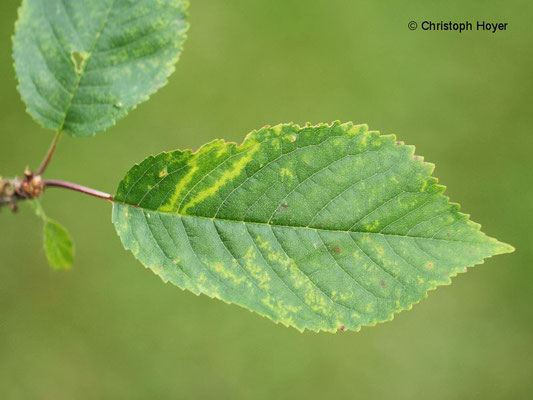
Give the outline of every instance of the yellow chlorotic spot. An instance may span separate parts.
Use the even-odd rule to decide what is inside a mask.
[[[433,269],[434,267],[434,266],[433,262],[429,261],[426,263],[426,267],[429,269]]]
[[[173,263],[177,265],[177,263],[178,265],[180,260],[176,258],[174,260],[173,258]]]
[[[340,293],[340,298],[342,301],[346,301],[350,300],[354,298],[354,294],[352,293]]]
[[[284,180],[290,179],[294,177],[293,173],[288,169],[286,168],[282,168],[280,172],[280,176],[282,181],[286,181]]]
[[[341,145],[345,142],[344,138],[335,138],[334,140],[333,138],[332,145],[335,147],[337,147]]]
[[[365,225],[365,229],[369,231],[372,231],[378,228],[380,224],[379,220],[375,220],[373,223]]]
[[[354,136],[362,132],[367,129],[366,125],[355,125],[346,133],[350,136]]]
[[[277,125],[273,127],[272,126],[272,131],[277,135],[279,136],[281,133],[282,129],[282,125],[280,124],[281,125]]]
[[[357,260],[361,258],[361,257],[358,251],[355,251],[353,254],[354,258]]]
[[[159,177],[161,178],[165,177],[168,173],[167,167],[166,167],[159,173]]]
[[[74,65],[75,71],[78,74],[82,73],[85,65],[89,57],[89,53],[85,52],[73,51],[71,53],[71,59]]]

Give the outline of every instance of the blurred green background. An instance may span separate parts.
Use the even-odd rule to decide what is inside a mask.
[[[109,203],[52,188],[42,201],[49,215],[67,226],[76,242],[75,269],[59,274],[48,269],[41,246],[41,223],[26,206],[16,216],[4,211],[0,216],[0,399],[260,399],[341,398],[529,399],[533,388],[532,191],[533,145],[533,50],[532,3],[524,1],[441,1],[379,2],[352,0],[191,0],[191,28],[186,49],[168,86],[109,131],[88,139],[64,138],[47,177],[71,180],[113,193],[124,172],[150,154],[178,148],[194,148],[217,137],[240,142],[249,130],[280,122],[328,122],[334,120],[364,122],[384,133],[395,133],[437,166],[436,175],[449,189],[447,193],[490,234],[517,247],[513,255],[499,256],[454,279],[454,284],[431,293],[429,299],[390,322],[357,333],[327,334],[301,333],[274,324],[241,308],[194,295],[164,284],[123,249],[111,223]],[[54,134],[38,127],[25,112],[16,88],[11,56],[11,36],[19,0],[0,1],[0,172],[5,176],[20,174],[27,163],[36,168]],[[506,32],[410,32],[406,23],[425,19],[509,22]]]

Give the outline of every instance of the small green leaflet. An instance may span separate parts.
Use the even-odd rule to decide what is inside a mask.
[[[69,234],[64,227],[55,221],[49,219],[45,221],[44,230],[44,242],[46,257],[51,267],[57,270],[67,270],[72,268],[73,260],[73,244]]]
[[[61,225],[55,221],[47,217],[37,199],[29,203],[33,206],[35,213],[44,221],[44,228],[43,232],[44,238],[44,248],[46,256],[50,266],[56,270],[66,270],[71,269],[73,264],[74,250],[71,238],[67,230]]]
[[[187,28],[187,14],[188,2],[183,0],[23,0],[15,28],[14,45],[15,67],[19,82],[19,90],[31,116],[45,128],[66,132],[73,136],[91,136],[111,126],[164,85],[172,72],[181,52]]]
[[[170,281],[181,288],[240,305],[287,326],[318,331],[354,330],[393,318],[394,313],[408,309],[426,297],[428,290],[450,283],[452,277],[491,256],[514,251],[512,247],[487,236],[443,194],[445,189],[431,176],[434,166],[414,154],[414,148],[397,141],[394,135],[383,136],[364,125],[334,123],[304,127],[288,124],[254,130],[241,145],[216,140],[201,147],[197,152],[177,151],[151,156],[129,171],[119,186],[113,211],[113,221],[125,248],[166,282]]]

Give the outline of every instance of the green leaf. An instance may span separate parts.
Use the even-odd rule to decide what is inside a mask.
[[[15,67],[19,81],[19,90],[31,116],[44,127],[68,133],[73,136],[85,136],[92,135],[111,126],[164,85],[172,72],[180,54],[188,25],[186,21],[188,2],[181,0],[23,0],[15,28],[14,45]]]
[[[395,312],[408,309],[426,297],[427,291],[451,282],[450,278],[490,256],[513,251],[513,247],[488,237],[443,194],[444,189],[431,174],[435,167],[414,154],[414,147],[404,145],[392,135],[382,136],[365,125],[335,124],[301,127],[289,124],[253,131],[241,145],[216,140],[195,151],[177,151],[151,156],[129,171],[119,186],[113,212],[113,221],[124,246],[165,281],[169,281],[183,289],[238,304],[285,325],[303,329],[332,331],[354,329],[392,319]]]
[[[44,240],[44,246],[46,257],[51,267],[56,270],[68,270],[72,268],[74,255],[73,242],[67,230],[61,225],[55,221],[47,217],[39,201],[37,199],[29,202],[38,217],[42,219],[44,223],[44,228],[43,232]]]
[[[51,267],[57,270],[67,270],[72,268],[73,262],[73,257],[74,253],[72,240],[67,230],[61,225],[55,221],[50,219],[46,219],[44,227],[44,244],[46,257]]]

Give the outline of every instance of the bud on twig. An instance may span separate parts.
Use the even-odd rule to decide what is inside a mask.
[[[23,178],[5,179],[0,176],[0,210],[4,205],[8,206],[11,211],[16,212],[18,209],[17,202],[22,200],[38,198],[44,190],[44,183],[40,175],[34,175],[27,166]]]

